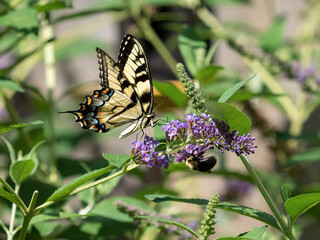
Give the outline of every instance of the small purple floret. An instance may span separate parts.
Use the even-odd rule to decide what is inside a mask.
[[[145,139],[143,142],[137,141],[132,141],[131,145],[133,149],[132,152],[140,164],[146,164],[151,168],[156,165],[160,167],[163,166],[166,170],[168,167],[168,162],[166,158],[166,157],[162,151],[159,151],[159,152],[155,150],[156,146],[159,142],[155,141],[152,137],[146,136],[145,135]]]

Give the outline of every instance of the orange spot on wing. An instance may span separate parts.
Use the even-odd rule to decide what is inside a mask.
[[[107,88],[103,90],[104,95],[105,94],[108,94],[110,90]]]
[[[99,91],[94,91],[93,93],[93,97],[97,97],[95,98],[99,97]]]
[[[87,97],[87,104],[90,105],[92,104],[92,99],[89,97]]]

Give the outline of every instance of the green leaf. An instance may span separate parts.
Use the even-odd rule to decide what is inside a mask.
[[[38,232],[39,232],[40,236],[45,236],[51,234],[54,230],[58,231],[59,228],[61,228],[62,223],[58,221],[50,221],[48,222],[41,222],[33,225],[34,229],[35,227]]]
[[[222,66],[210,65],[201,69],[197,72],[195,76],[199,81],[202,84],[206,84],[214,82],[216,78],[216,74],[220,71],[224,69]]]
[[[101,229],[102,228],[104,227],[102,222],[95,222],[85,221],[80,227],[81,232],[87,233],[89,235],[94,236],[98,236]],[[100,234],[101,236],[101,233]]]
[[[148,216],[137,216],[134,218],[143,219],[147,219],[159,222],[167,223],[171,225],[174,225],[183,229],[187,231],[193,235],[197,238],[199,238],[198,234],[189,227],[179,222],[172,220],[158,217]]]
[[[87,215],[82,215],[77,213],[59,212],[57,213],[53,212],[51,213],[43,213],[39,214],[32,218],[30,224],[35,224],[52,220],[69,219],[77,217],[83,217]]]
[[[289,186],[286,184],[284,184],[281,188],[281,195],[284,202],[285,202],[290,198],[291,192]]]
[[[251,122],[249,118],[243,113],[241,112],[235,107],[229,104],[225,103],[220,103],[214,102],[206,105],[212,117],[225,122],[230,126],[231,130],[235,130],[240,133],[240,135],[249,133],[251,126]]]
[[[12,194],[1,188],[0,189],[0,196],[4,198],[17,205],[19,205],[19,203],[16,198],[15,195]]]
[[[99,196],[106,196],[112,192],[114,188],[118,185],[119,181],[122,179],[123,175],[117,177],[110,179],[110,180],[99,185],[99,187],[95,189],[95,190],[99,192]],[[86,190],[78,193],[78,195],[79,199],[83,202],[88,204],[92,199],[92,197],[94,197],[98,194],[93,194],[96,192],[92,192],[92,189],[88,189]],[[111,174],[114,172],[112,171],[110,174]]]
[[[127,161],[131,158],[131,155],[129,154],[115,154],[107,153],[103,153],[103,157],[112,165],[118,168],[119,168]]]
[[[280,230],[276,220],[275,221],[274,217],[269,214],[256,209],[251,208],[227,202],[220,202],[216,207],[227,211],[233,212],[250,217],[263,222],[279,230]],[[146,195],[145,197],[151,201],[156,202],[160,202],[171,201],[189,203],[200,205],[206,205],[208,204],[208,200],[202,199],[191,199],[177,198],[173,196],[167,195],[157,194],[153,194],[155,195]]]
[[[298,153],[292,156],[288,162],[286,164],[287,166],[295,164],[311,162],[316,162],[320,160],[320,148],[315,148],[311,149],[307,149],[309,150],[305,152]]]
[[[0,88],[6,88],[11,90],[15,92],[24,92],[24,90],[19,84],[15,82],[10,79],[4,77],[0,77]]]
[[[190,73],[194,76],[198,70],[204,67],[205,58],[206,50],[206,44],[199,36],[195,30],[195,29],[187,26],[183,26],[183,28],[182,32],[178,37],[178,44],[180,52],[185,62],[185,64]]]
[[[221,238],[216,239],[218,240],[255,240],[253,238],[243,237],[223,237]]]
[[[214,54],[218,45],[219,42],[217,41],[216,40],[215,44],[211,45],[209,49],[205,58],[205,65],[210,65],[211,62]]]
[[[280,230],[280,228],[277,223],[277,222],[272,215],[269,214],[259,210],[248,207],[242,206],[227,202],[220,202],[217,207],[221,209],[236,213],[253,218],[260,221],[265,223],[279,230]]]
[[[218,102],[222,103],[225,102],[235,93],[245,84],[256,76],[256,74],[254,75],[248,79],[240,82],[234,85],[225,91],[221,96],[218,101]]]
[[[23,127],[30,125],[35,125],[42,124],[44,123],[40,120],[35,120],[37,121],[33,121],[28,123],[24,123],[12,124],[0,123],[0,134],[2,134],[6,132],[11,131],[11,130]]]
[[[88,215],[82,215],[77,213],[59,212],[55,209],[46,209],[44,213],[39,214],[32,218],[30,225],[34,226],[39,232],[42,236],[45,235],[49,234],[61,226],[61,221],[52,221],[55,220],[72,219],[76,218],[85,217]]]
[[[284,40],[285,20],[283,17],[278,17],[280,18],[275,19],[271,26],[260,38],[260,45],[264,50],[269,51],[273,51],[284,45],[285,41]]]
[[[1,137],[2,139],[5,143],[8,149],[11,162],[11,165],[17,161],[16,156],[15,150],[14,149],[11,143],[8,141],[2,136]]]
[[[194,204],[199,205],[205,205],[205,207],[208,203],[208,200],[204,199],[192,199],[178,198],[170,195],[160,194],[151,194],[149,195],[145,195],[145,199],[146,198],[149,200],[157,203],[169,201],[181,202]]]
[[[65,198],[69,196],[70,193],[78,187],[95,179],[111,171],[116,167],[113,166],[109,166],[107,167],[89,172],[73,180],[67,184],[59,188],[48,198],[46,202],[52,201],[56,202]]]
[[[6,226],[5,225],[0,218],[0,229],[1,227],[4,231],[6,229],[7,230]]]
[[[320,202],[320,193],[311,193],[307,194],[302,194],[288,199],[285,203],[285,207],[288,214],[290,215],[291,219],[291,224],[294,224],[298,217],[305,212]]]
[[[17,161],[13,164],[10,167],[10,176],[15,183],[15,184],[20,185],[27,177],[31,176],[35,165],[33,161],[30,159],[26,160],[23,160]]]
[[[175,86],[172,83],[160,81],[154,81],[153,79],[153,86],[160,91],[163,95],[168,96],[169,99],[173,102],[179,107],[181,108],[185,108],[187,104],[187,99],[186,95],[182,92]]]
[[[106,218],[111,219],[122,222],[132,222],[133,220],[134,219],[127,214],[122,212],[116,208],[115,203],[119,201],[132,208],[134,208],[138,210],[139,211],[146,211],[151,213],[155,211],[145,203],[143,201],[136,199],[132,197],[120,196],[116,196],[118,197],[112,197],[105,200],[96,205],[90,212],[90,215],[94,215]]]
[[[50,12],[48,11],[63,9],[68,8],[72,8],[71,1],[59,0],[55,0],[53,1],[47,2],[43,4],[41,4],[41,3],[35,6],[35,9],[39,12]]]
[[[241,234],[237,237],[225,237],[219,238],[216,240],[259,240],[263,239],[263,236],[267,228],[267,226],[262,226],[264,227],[254,227],[254,229],[248,232]]]
[[[142,0],[141,2],[154,6],[159,7],[159,6],[163,6],[167,7],[170,6],[182,6],[181,0]]]
[[[253,230],[250,231],[242,235],[241,233],[241,237],[245,237],[250,238],[256,240],[261,240],[267,228],[267,226],[262,226],[264,227],[254,227]]]
[[[246,4],[250,3],[250,0],[204,0],[205,5],[210,6],[208,7],[213,7],[221,5],[229,5],[242,4]]]
[[[17,30],[34,30],[38,28],[38,24],[37,11],[32,8],[23,8],[13,11],[11,11],[5,14],[0,16],[0,25],[2,26],[11,27]]]
[[[22,157],[22,160],[29,159],[31,159],[34,163],[34,167],[31,173],[31,175],[35,172],[38,167],[39,163],[36,153],[36,152],[38,149],[45,141],[41,141],[39,142],[35,145],[33,147],[30,151],[29,153]]]

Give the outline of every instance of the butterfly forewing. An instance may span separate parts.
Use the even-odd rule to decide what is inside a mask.
[[[134,37],[130,35],[126,35],[122,41],[119,54],[117,63],[120,68],[125,76],[134,88],[138,96],[141,106],[145,113],[149,114],[152,112],[153,102],[153,95],[152,82],[148,64],[145,54],[142,47],[138,41]]]

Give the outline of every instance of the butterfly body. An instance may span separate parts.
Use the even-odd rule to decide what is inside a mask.
[[[86,96],[85,102],[80,104],[80,109],[73,111],[67,111],[76,115],[76,120],[83,128],[93,130],[97,132],[107,132],[114,128],[125,124],[130,123],[129,127],[120,134],[119,138],[123,138],[133,133],[150,125],[154,125],[153,119],[155,115],[152,111],[153,109],[153,93],[151,77],[146,57],[140,44],[132,35],[126,35],[122,41],[117,63],[109,55],[99,48],[96,49],[98,59],[100,84],[102,88],[94,91],[91,95]]]

